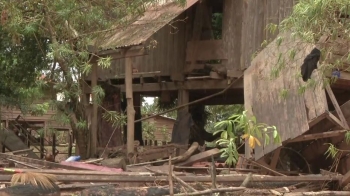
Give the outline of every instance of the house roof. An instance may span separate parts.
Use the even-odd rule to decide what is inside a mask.
[[[116,49],[126,47],[141,45],[146,41],[155,33],[178,16],[183,12],[196,3],[199,0],[187,0],[186,5],[183,7],[179,5],[174,2],[168,3],[161,5],[150,7],[145,13],[129,26],[119,31],[114,33],[103,40],[100,46],[100,50]]]

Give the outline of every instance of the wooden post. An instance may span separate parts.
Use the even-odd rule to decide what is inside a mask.
[[[138,120],[142,118],[141,113],[141,108],[142,102],[140,93],[133,93],[133,101],[135,113],[135,120]],[[134,140],[135,140],[139,141],[141,146],[143,146],[144,145],[142,136],[142,121],[140,122],[136,122],[134,126]]]
[[[97,132],[98,126],[97,122],[98,108],[98,104],[96,101],[96,94],[92,92],[92,111],[91,126],[90,145],[90,157],[95,155],[96,154],[97,146]],[[92,66],[91,84],[91,88],[94,89],[97,85],[97,63],[94,63]]]
[[[52,155],[55,156],[56,152],[56,135],[57,134],[53,133],[52,138]]]
[[[71,130],[68,131],[69,138],[68,153],[68,157],[72,156],[72,152],[73,140],[73,135]]]
[[[178,91],[178,106],[189,103],[189,92],[190,91],[181,89],[181,90]],[[188,112],[189,108],[190,107],[186,106],[177,111],[177,113],[178,117],[181,111],[185,111]],[[180,155],[186,152],[186,149],[182,149],[177,148],[177,150],[176,154],[179,155]],[[183,141],[182,145],[183,144],[188,144],[189,140],[188,136],[186,139],[188,141]],[[185,131],[183,132],[188,131],[189,133],[190,129],[186,130],[182,130]],[[188,133],[182,133],[184,134],[191,135]]]
[[[125,84],[126,90],[127,110],[127,152],[128,156],[134,153],[134,126],[135,116],[135,112],[133,104],[133,99],[132,80],[132,59],[130,58],[126,58],[125,61]]]
[[[44,147],[44,138],[45,138],[44,134],[41,134],[40,137],[40,159],[43,159],[44,157],[44,152],[45,154],[44,150],[45,152]]]

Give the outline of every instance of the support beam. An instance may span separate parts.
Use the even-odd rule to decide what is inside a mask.
[[[224,89],[229,85],[228,80],[191,80],[193,81],[177,82],[179,83],[171,82],[152,83],[138,84],[133,84],[132,87],[134,92],[149,92],[170,91],[176,91],[180,89],[189,90],[220,90]],[[243,80],[239,80],[241,81],[237,81],[237,83],[232,85],[231,89],[243,89]],[[124,85],[114,85],[119,88],[120,88],[122,92],[126,92],[126,86]]]
[[[127,110],[127,154],[128,156],[132,155],[133,157],[134,149],[134,130],[135,112],[133,102],[133,98],[132,79],[132,59],[130,58],[126,58],[125,67],[125,86],[126,90]]]
[[[98,109],[97,96],[96,94],[92,92],[92,102],[93,100],[92,109],[91,127],[90,142],[90,157],[94,157],[97,152],[97,137],[98,123],[97,125],[98,117]],[[91,78],[91,86],[93,90],[97,85],[97,80],[98,74],[97,67],[97,63],[93,63],[92,67]]]
[[[146,50],[144,46],[136,46],[126,49],[114,49],[102,51],[97,52],[98,50],[97,48],[93,46],[89,46],[89,51],[90,51],[97,54],[100,57],[106,57],[108,56],[112,58],[113,59],[120,59],[134,57],[148,55],[148,51]]]
[[[133,102],[135,110],[135,120],[138,120],[142,118],[141,113],[141,104],[142,106],[141,95],[138,93],[134,93],[133,96]],[[145,145],[144,144],[142,136],[142,122],[136,122],[134,126],[134,139],[135,141],[139,141],[141,146]]]
[[[329,112],[327,116],[326,116],[328,120],[332,122],[334,124],[344,129],[347,129],[345,125],[344,127],[344,125],[337,117],[330,113]]]
[[[334,95],[332,90],[329,85],[325,85],[327,86],[325,87],[328,94],[332,102],[339,117],[341,121],[345,128],[349,130],[350,129],[348,124],[344,116],[343,112],[342,112],[338,103]]]
[[[274,151],[272,159],[270,163],[270,167],[272,170],[276,170],[276,167],[280,156],[280,152],[282,148],[283,147],[280,147],[278,148]]]
[[[180,82],[165,82],[155,83],[133,84],[132,86],[133,92],[150,92],[171,91],[176,91],[180,89],[191,90],[220,90],[224,89],[230,84],[229,80],[215,80],[209,79],[211,80],[195,80]],[[243,79],[241,79],[232,85],[231,89],[243,89]],[[118,88],[123,92],[126,92],[126,86],[123,84],[119,85],[113,85]],[[90,86],[86,85],[84,87],[84,92],[88,94],[92,92],[92,90]]]
[[[306,141],[315,140],[325,138],[336,137],[340,136],[348,131],[346,130],[333,130],[335,131],[331,131],[325,132],[312,134],[302,135],[293,139],[289,141],[286,141],[287,144],[292,143]]]

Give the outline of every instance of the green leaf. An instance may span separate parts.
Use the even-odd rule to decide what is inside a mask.
[[[273,129],[273,138],[276,138],[278,135],[276,128],[274,131]]]

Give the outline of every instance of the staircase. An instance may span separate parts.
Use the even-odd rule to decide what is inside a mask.
[[[1,131],[0,136],[2,145],[9,150],[15,155],[19,155],[28,157],[29,158],[40,159],[38,155],[33,152],[33,149],[28,148],[28,147],[21,139],[21,138],[16,135],[15,132],[7,129],[3,129],[5,130]]]
[[[17,155],[25,156],[30,158],[39,159],[45,154],[46,154],[46,149],[44,148],[40,148],[40,140],[39,140],[33,136],[30,130],[32,130],[29,124],[19,115],[11,125],[11,127],[15,127],[17,129],[16,131],[8,129],[4,129],[0,131],[0,141],[4,147],[8,149],[12,154]],[[33,148],[29,148],[29,144],[31,145],[38,150],[41,155],[40,157],[35,153],[33,152]],[[20,123],[19,119],[22,118],[21,122]]]

